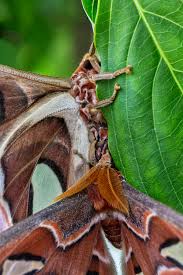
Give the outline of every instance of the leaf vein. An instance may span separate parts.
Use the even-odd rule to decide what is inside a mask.
[[[170,63],[163,51],[159,43],[150,26],[143,12],[143,10],[138,0],[133,0],[134,4],[136,7],[138,11],[140,16],[141,16],[143,21],[147,28],[160,54],[160,55],[164,60],[169,69],[171,74],[175,81],[175,82],[177,85],[182,94],[183,94],[183,89],[176,76],[174,72],[173,68]]]
[[[154,131],[157,144],[159,153],[163,167],[164,167],[163,172],[164,170],[167,176],[167,178],[171,186],[172,190],[173,190],[178,202],[180,205],[183,210],[183,204],[180,199],[176,190],[173,183],[167,170],[167,168],[165,164],[163,156],[161,151],[161,147],[160,143],[158,139],[158,135],[156,129],[155,114],[153,106],[153,93],[155,82],[156,77],[157,73],[162,61],[162,58],[160,58],[160,60],[154,75],[152,86],[152,111],[154,127]]]

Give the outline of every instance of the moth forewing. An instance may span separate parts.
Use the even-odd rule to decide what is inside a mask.
[[[38,143],[43,145],[44,141],[38,140],[37,134],[40,135],[42,133],[35,133],[35,139],[28,138],[22,144],[22,146],[16,146],[21,143],[22,137],[42,121],[44,121],[48,118],[57,118],[64,121],[68,130],[72,145],[71,148],[67,148],[67,141],[63,146],[63,150],[70,150],[70,162],[69,169],[61,165],[58,161],[58,155],[54,157],[52,152],[46,155],[46,161],[56,169],[58,174],[65,174],[69,171],[67,175],[67,185],[70,185],[81,177],[88,168],[88,164],[83,162],[82,158],[79,162],[75,155],[74,151],[80,151],[86,160],[88,157],[89,146],[88,133],[88,128],[81,119],[79,113],[79,105],[75,102],[74,98],[70,95],[71,81],[63,80],[59,78],[55,78],[38,75],[17,70],[0,64],[0,88],[1,92],[0,103],[1,110],[0,115],[0,140],[1,176],[0,188],[2,192],[2,196],[6,197],[6,201],[12,205],[12,218],[17,221],[28,215],[27,214],[28,200],[22,208],[22,198],[26,199],[25,193],[29,192],[30,178],[34,170],[33,163],[37,164],[48,147],[52,148],[47,144],[43,151],[38,149]],[[28,165],[21,161],[23,155],[22,154],[32,146],[32,153],[25,152],[31,156],[34,151],[34,159],[30,160],[27,156],[25,159],[29,160]],[[15,197],[13,194],[18,182],[22,182],[23,193]],[[62,142],[64,142],[64,137],[56,140],[52,139],[49,143],[53,142],[61,147]],[[17,163],[16,151],[18,147],[20,151],[19,165],[13,165],[13,161]],[[18,215],[15,214],[23,211],[20,209],[25,209],[24,214]],[[48,128],[48,122],[44,126]],[[59,180],[63,181],[60,176]],[[40,131],[44,130],[41,127]],[[79,140],[82,139],[82,144]],[[63,173],[62,170],[67,171]]]
[[[13,123],[3,130],[0,143],[0,157],[2,157],[5,151],[21,134],[40,121],[45,118],[52,116],[56,116],[65,118],[69,119],[74,112],[76,114],[71,121],[72,125],[68,123],[70,129],[68,130],[73,131],[74,126],[76,122],[78,110],[78,106],[73,99],[68,93],[53,93],[41,99],[29,109],[18,116],[17,119],[13,120]],[[73,133],[71,132],[71,133],[73,137]]]

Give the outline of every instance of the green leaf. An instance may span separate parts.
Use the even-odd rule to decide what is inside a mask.
[[[116,166],[133,186],[143,192],[183,213],[183,160],[182,156],[183,146],[183,74],[183,49],[182,45],[183,37],[183,5],[181,0],[155,0],[101,0],[98,4],[97,17],[95,23],[95,45],[100,57],[103,71],[114,71],[129,64],[133,66],[133,75],[122,75],[113,81],[101,81],[98,85],[98,92],[99,98],[107,98],[112,94],[115,81],[121,85],[121,89],[117,98],[113,105],[103,109],[109,128],[109,147]]]
[[[98,0],[82,0],[83,7],[87,15],[91,21],[92,22],[94,23],[96,18],[97,8],[98,4]]]

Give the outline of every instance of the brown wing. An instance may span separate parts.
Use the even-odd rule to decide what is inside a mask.
[[[25,110],[38,100],[44,96],[51,93],[56,92],[65,91],[70,88],[70,83],[66,81],[63,82],[63,86],[59,85],[54,85],[50,83],[46,83],[46,78],[44,82],[44,76],[42,83],[39,75],[33,75],[35,80],[31,80],[27,73],[24,73],[15,69],[6,66],[0,65],[0,124],[4,123],[16,117]],[[37,82],[36,80],[37,77]]]
[[[131,187],[125,184],[125,193],[129,201],[130,209],[130,215],[127,217],[119,217],[119,219],[123,220],[122,231],[122,238],[126,255],[125,257],[126,269],[128,275],[138,274],[142,272],[147,275],[151,275],[155,274],[164,275],[172,274],[179,275],[183,274],[183,217],[172,210],[161,204],[138,192]]]
[[[37,164],[44,163],[51,169],[57,178],[63,190],[70,184],[79,178],[87,168],[86,163],[81,169],[81,164],[75,156],[72,149],[79,151],[85,150],[84,155],[87,159],[88,140],[86,127],[79,117],[79,107],[69,93],[65,92],[70,86],[69,82],[62,87],[58,85],[48,84],[39,82],[40,79],[34,81],[22,76],[13,75],[6,72],[2,71],[0,65],[0,123],[0,157],[1,161],[0,166],[0,192],[2,198],[0,202],[0,218],[1,224],[0,229],[3,230],[12,224],[12,221],[18,221],[26,217],[27,215],[32,213],[32,196],[34,195],[31,188],[31,178]],[[82,144],[86,145],[84,149],[80,149],[82,142],[78,143],[79,137],[83,140]]]
[[[102,234],[101,233],[101,228],[100,228],[97,235],[96,242],[94,247],[91,261],[90,266],[88,270],[88,274],[89,274],[110,275],[115,274],[115,266],[112,258],[108,251],[108,249],[106,246],[104,238]]]
[[[65,273],[66,260],[69,259],[67,269],[70,267],[70,271],[77,270],[81,273],[89,270],[105,275],[106,270],[110,271],[111,264],[107,260],[104,244],[99,234],[98,226],[91,226],[105,217],[120,220],[121,236],[120,240],[118,226],[115,221],[115,232],[119,235],[111,237],[110,228],[105,229],[110,240],[119,247],[118,242],[123,242],[126,253],[125,262],[127,273],[132,275],[141,272],[148,275],[155,274],[183,274],[183,260],[167,253],[166,248],[182,244],[183,232],[183,218],[179,215],[136,191],[125,184],[124,192],[127,196],[130,208],[129,216],[110,210],[108,217],[106,213],[96,214],[87,195],[82,193],[55,205],[19,223],[1,234],[0,249],[0,257],[3,271],[7,273],[8,267],[17,266],[17,270],[36,271],[40,270],[40,274],[48,274],[53,271],[57,274],[62,274],[58,269],[63,268]],[[0,72],[0,101],[1,109],[0,118],[1,122],[0,131],[0,157],[1,161],[0,174],[0,191],[3,196],[0,202],[0,226],[2,230],[8,227],[12,224],[9,211],[12,210],[12,215],[17,222],[26,216],[30,207],[28,200],[30,196],[29,187],[31,183],[31,176],[36,164],[40,161],[48,163],[59,179],[61,185],[70,181],[74,181],[84,173],[80,170],[76,176],[75,166],[71,168],[69,164],[73,164],[74,155],[70,154],[71,148],[81,152],[75,147],[78,141],[74,136],[80,137],[75,126],[78,116],[78,107],[67,93],[58,93],[62,88],[31,81],[27,79],[9,75]],[[64,154],[55,154],[60,151]],[[63,209],[58,207],[63,204]],[[183,255],[181,251],[178,256]],[[82,167],[80,162],[78,167]]]
[[[88,270],[98,272],[102,275],[105,274],[112,274],[113,267],[105,245],[104,245],[100,230],[100,217],[93,208],[86,193],[81,193],[51,206],[15,225],[9,229],[1,233],[0,246],[0,256],[1,270],[8,273],[8,267],[12,264],[18,268],[22,268],[23,263],[30,272],[30,266],[41,274],[78,274],[86,274]]]
[[[65,122],[57,118],[47,118],[29,129],[18,138],[8,149],[3,156],[1,161],[2,169],[5,174],[4,189],[4,198],[10,204],[12,216],[15,222],[24,218],[28,215],[32,213],[32,196],[35,194],[30,194],[31,180],[32,175],[37,164],[44,163],[53,170],[57,177],[63,190],[66,190],[67,179],[69,170],[69,166],[71,145],[71,141]]]

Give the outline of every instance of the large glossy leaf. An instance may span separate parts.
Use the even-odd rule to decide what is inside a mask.
[[[182,74],[183,66],[183,49],[182,45],[183,37],[183,4],[181,0],[158,0],[154,1],[148,0],[105,0],[98,3],[97,17],[95,23],[95,42],[97,50],[101,59],[102,71],[113,71],[129,64],[133,65],[133,76],[121,76],[113,81],[98,83],[98,93],[100,98],[106,98],[112,93],[114,84],[116,80],[121,86],[120,94],[112,106],[104,108],[104,114],[107,120],[109,129],[109,144],[111,153],[117,167],[134,187],[162,202],[169,205],[179,211],[183,212],[183,176],[182,169],[183,129],[182,125],[183,105],[182,95],[183,91],[183,78]]]
[[[92,22],[94,23],[95,22],[96,14],[97,10],[98,0],[82,0],[83,7],[86,13],[91,21]]]

